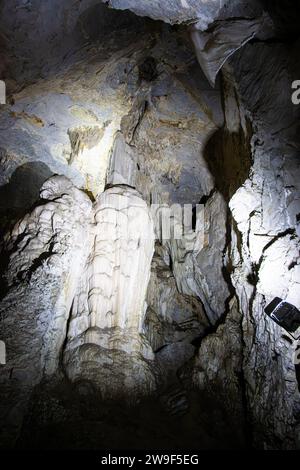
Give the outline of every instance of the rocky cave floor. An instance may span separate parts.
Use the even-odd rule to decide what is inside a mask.
[[[300,416],[299,371],[293,361],[293,343],[288,334],[264,314],[264,307],[277,296],[300,308],[300,213],[299,108],[291,103],[291,81],[300,79],[299,42],[292,3],[283,11],[278,2],[244,1],[201,2],[169,2],[72,0],[27,4],[14,0],[1,6],[2,73],[7,83],[7,103],[0,108],[0,337],[7,345],[7,365],[0,365],[0,417],[4,424],[0,434],[0,447],[22,449],[294,449],[300,447]],[[163,238],[160,215],[150,213],[150,204],[190,204],[194,212],[198,203],[205,208],[204,220],[190,228],[191,242]],[[129,242],[124,247],[113,229],[122,229],[120,206],[144,209],[135,223],[128,215]],[[197,44],[209,37],[207,51],[198,51]],[[145,236],[153,232],[158,235],[155,243]],[[216,64],[222,63],[222,71],[214,74]],[[132,232],[140,235],[137,243]]]
[[[251,443],[243,422],[237,422],[224,410],[222,403],[218,403],[206,394],[200,394],[187,390],[184,394],[189,403],[189,407],[181,416],[177,414],[173,415],[168,412],[163,401],[151,398],[142,400],[142,402],[129,405],[128,403],[104,401],[99,400],[99,394],[82,390],[83,386],[77,388],[64,381],[53,387],[47,387],[42,391],[38,388],[31,400],[32,404],[23,425],[23,429],[16,445],[16,449],[40,449],[51,450],[76,449],[80,450],[131,449],[154,449],[159,450],[184,449],[197,450],[229,449],[238,450],[251,448]]]

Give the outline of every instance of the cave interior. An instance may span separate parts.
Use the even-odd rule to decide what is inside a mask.
[[[290,307],[300,319],[300,151],[299,105],[292,102],[293,83],[300,79],[298,8],[293,1],[246,0],[2,0],[0,7],[0,78],[6,85],[5,103],[0,105],[0,341],[5,347],[5,360],[0,360],[0,449],[264,449],[300,449],[300,409],[298,343],[286,326]],[[276,298],[286,302],[281,325],[264,310]]]

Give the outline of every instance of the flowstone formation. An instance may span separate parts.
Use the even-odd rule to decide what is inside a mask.
[[[78,189],[65,177],[55,176],[44,183],[41,190],[41,201],[34,210],[17,224],[4,242],[7,256],[8,274],[4,277],[5,287],[1,304],[1,334],[5,336],[9,360],[1,376],[4,395],[2,414],[17,426],[16,416],[20,407],[25,407],[32,390],[43,378],[56,374],[60,368],[60,357],[63,351],[63,370],[72,382],[88,380],[98,389],[100,397],[136,399],[155,391],[155,378],[153,372],[153,352],[143,333],[143,326],[146,309],[146,295],[154,246],[154,230],[150,211],[138,192],[127,186],[115,186],[104,191],[93,206],[87,195]],[[20,337],[20,327],[25,335]]]
[[[97,385],[103,397],[127,397],[132,401],[155,390],[155,378],[151,369],[154,358],[152,350],[146,339],[142,334],[146,307],[146,295],[150,274],[150,269],[154,248],[154,230],[151,215],[146,203],[142,200],[137,191],[125,186],[115,186],[101,193],[95,205],[95,221],[93,228],[90,253],[79,283],[70,314],[66,346],[64,352],[64,364],[68,377],[73,381],[86,379]]]

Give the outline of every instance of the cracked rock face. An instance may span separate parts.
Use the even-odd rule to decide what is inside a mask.
[[[8,100],[0,109],[0,340],[6,341],[6,364],[0,364],[0,446],[23,448],[121,448],[123,443],[132,448],[220,448],[297,449],[300,445],[300,421],[299,366],[295,366],[295,344],[291,335],[264,313],[265,307],[277,296],[300,308],[300,217],[299,108],[291,103],[291,81],[300,78],[298,31],[290,7],[267,1],[121,0],[97,0],[45,2],[15,0],[1,5],[0,43],[4,45],[2,73],[7,82]],[[184,204],[192,217],[183,238],[176,238],[174,224],[184,229]],[[169,237],[165,232],[170,207],[174,209]]]
[[[259,9],[259,3],[254,0],[253,5],[249,5],[249,2],[242,1],[214,0],[209,1],[203,0],[166,0],[164,3],[157,0],[142,0],[138,2],[135,0],[102,0],[113,8],[120,9],[128,9],[141,16],[147,16],[156,20],[161,20],[172,24],[177,23],[187,23],[197,21],[203,30],[216,19],[232,16],[242,16],[243,14],[247,16]]]
[[[4,442],[9,441],[21,425],[25,406],[33,387],[41,381],[43,374],[52,375],[58,368],[60,350],[65,339],[68,316],[85,258],[88,254],[88,245],[85,241],[85,237],[91,217],[91,202],[85,194],[76,188],[64,177],[57,176],[47,181],[41,188],[41,203],[17,224],[4,242],[4,262],[7,266],[5,275],[1,280],[1,337],[5,337],[7,352],[9,359],[1,372],[1,391],[3,395],[1,402],[1,421],[6,423],[1,437]],[[24,335],[20,335],[20,331],[24,331]]]

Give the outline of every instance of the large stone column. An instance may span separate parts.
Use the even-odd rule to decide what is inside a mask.
[[[108,189],[98,197],[95,207],[95,220],[92,249],[73,304],[64,359],[65,368],[70,379],[74,381],[85,379],[96,385],[104,397],[137,396],[146,394],[154,388],[154,379],[148,363],[153,359],[153,354],[150,346],[142,334],[142,329],[146,308],[146,293],[150,275],[150,269],[154,248],[154,229],[149,209],[137,191],[124,185],[119,185]]]

